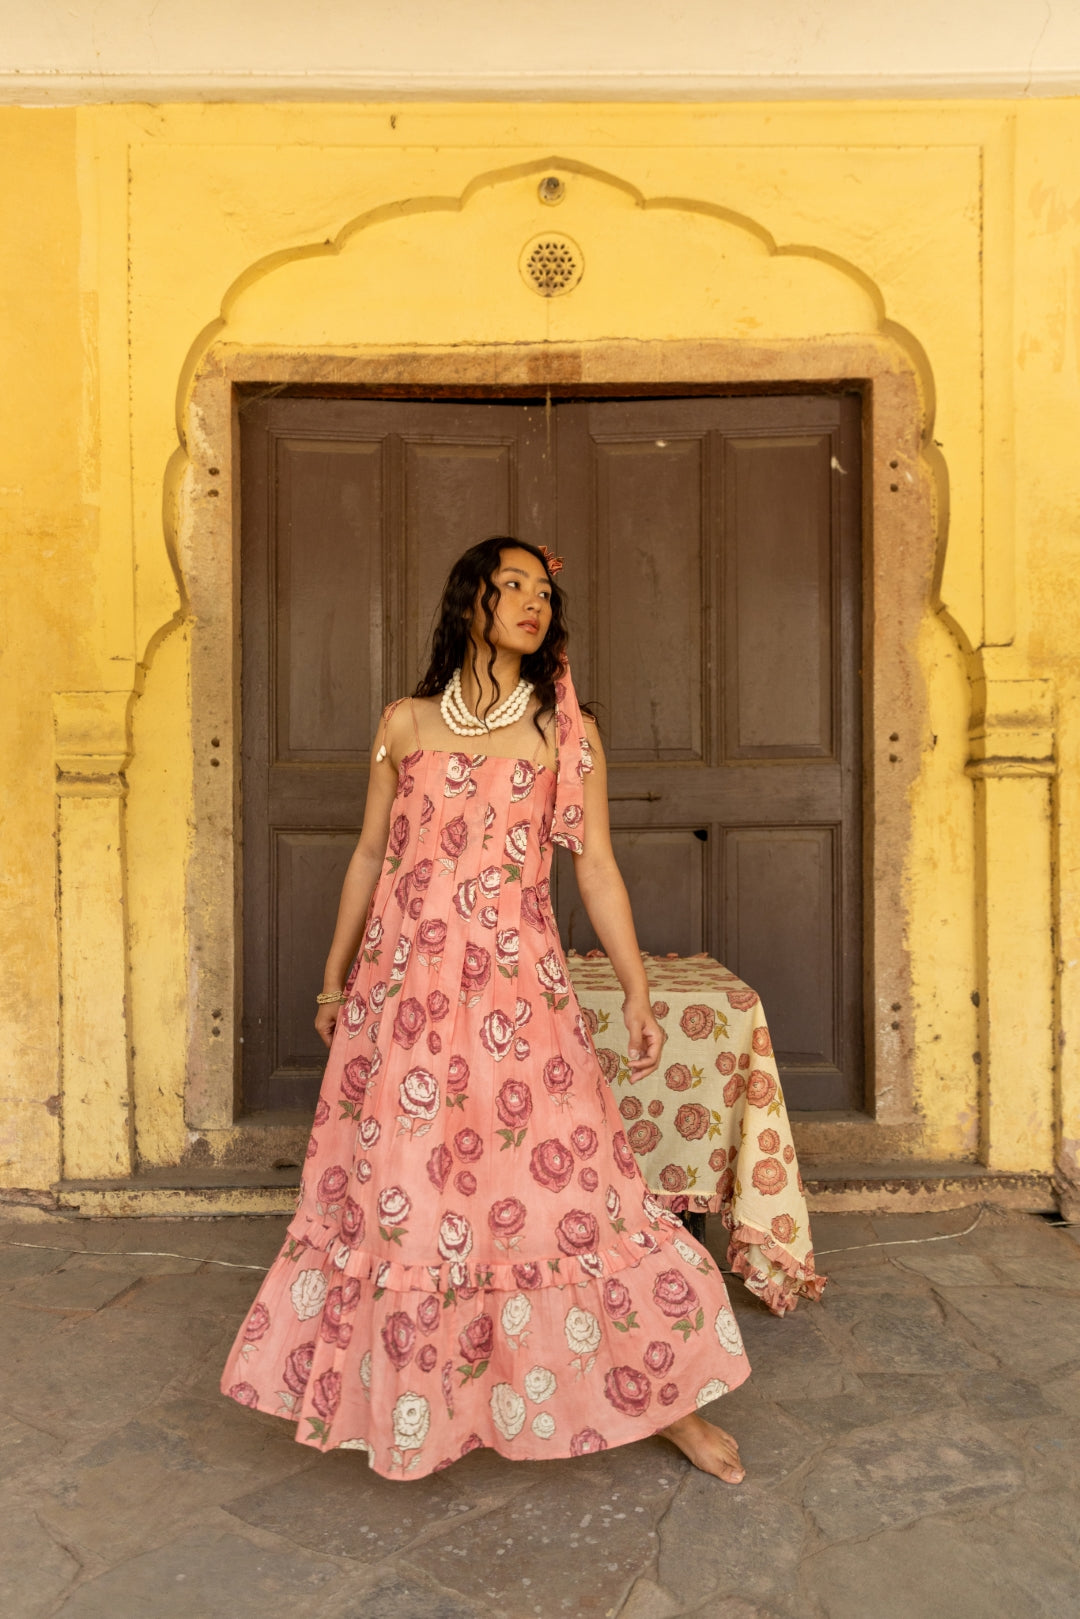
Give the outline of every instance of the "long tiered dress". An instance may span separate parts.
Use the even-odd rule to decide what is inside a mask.
[[[750,1371],[722,1278],[713,1260],[647,1192],[568,977],[548,892],[553,842],[583,849],[583,778],[591,763],[568,668],[557,692],[558,771],[525,760],[418,748],[400,763],[387,852],[322,1082],[296,1215],[228,1357],[221,1389],[238,1403],[292,1419],[304,1444],[366,1451],[370,1466],[387,1478],[419,1478],[484,1445],[511,1459],[577,1456],[644,1437],[739,1385]]]

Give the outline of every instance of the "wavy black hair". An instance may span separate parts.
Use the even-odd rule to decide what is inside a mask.
[[[494,669],[497,649],[492,639],[495,607],[502,594],[493,579],[501,564],[501,554],[509,548],[525,550],[544,566],[551,591],[551,621],[542,645],[521,659],[521,676],[532,682],[541,703],[532,720],[543,737],[542,719],[555,711],[555,682],[564,658],[568,635],[564,614],[564,598],[539,547],[508,535],[495,536],[473,545],[454,563],[447,578],[432,636],[430,663],[412,695],[416,697],[440,696],[448,685],[455,669],[469,663],[479,682],[478,649],[470,633],[478,592],[483,613],[482,638],[488,649],[487,672],[495,690],[489,709],[498,703],[502,695]]]

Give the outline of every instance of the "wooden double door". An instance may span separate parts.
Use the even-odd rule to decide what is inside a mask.
[[[609,763],[612,833],[644,949],[714,954],[762,993],[791,1109],[860,1108],[863,1095],[860,798],[860,398],[851,394],[494,402],[276,397],[242,408],[243,1099],[247,1110],[312,1107],[324,1060],[311,1023],[344,870],[358,834],[373,736],[383,704],[414,688],[448,568],[463,549],[492,533],[512,533],[564,555],[575,686],[596,707]],[[584,951],[597,943],[576,892],[570,856],[557,856],[555,899],[564,943]]]

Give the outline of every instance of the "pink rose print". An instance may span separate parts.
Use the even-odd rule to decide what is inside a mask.
[[[629,1122],[641,1117],[643,1110],[641,1099],[635,1096],[626,1096],[619,1102],[619,1111],[622,1117]]]
[[[419,919],[422,915],[424,902],[421,896],[417,894],[410,899],[407,913],[411,919],[415,921]]]
[[[420,821],[420,826],[427,826],[430,822],[434,813],[434,803],[428,795],[423,794]]]
[[[444,825],[440,835],[440,846],[446,855],[456,860],[464,853],[468,843],[468,831],[464,818],[459,816]]]
[[[575,1019],[574,1028],[575,1037],[587,1053],[591,1048],[589,1032],[584,1018],[579,1011]]]
[[[749,1076],[746,1089],[747,1099],[750,1104],[757,1107],[766,1107],[773,1099],[776,1094],[777,1086],[776,1080],[764,1070],[754,1070]]]
[[[522,1037],[517,1037],[513,1043],[513,1053],[515,1060],[522,1061],[527,1060],[531,1053],[530,1041]]]
[[[787,1183],[788,1178],[787,1173],[780,1161],[772,1156],[759,1161],[753,1169],[751,1179],[756,1189],[765,1195],[772,1195],[780,1192]]]
[[[328,1205],[340,1201],[348,1188],[348,1173],[341,1165],[334,1165],[324,1172],[318,1184],[317,1193],[318,1201]]]
[[[256,1342],[264,1336],[270,1325],[270,1318],[268,1310],[264,1304],[257,1302],[253,1307],[245,1324],[243,1335],[246,1342]]]
[[[401,876],[394,890],[394,897],[400,908],[405,911],[408,905],[411,885],[412,885],[412,872],[407,872]]]
[[[678,1108],[675,1118],[675,1127],[679,1134],[688,1140],[698,1140],[704,1137],[710,1125],[710,1115],[708,1109],[698,1103],[687,1103]]]
[[[463,1457],[472,1451],[484,1448],[482,1439],[476,1433],[472,1433],[462,1444],[460,1454]]]
[[[773,1055],[773,1048],[768,1029],[761,1025],[752,1031],[752,1048],[758,1055],[765,1056]]]
[[[429,918],[422,922],[416,933],[416,945],[418,950],[428,955],[438,955],[444,949],[447,933],[447,925],[445,921],[435,918]]]
[[[434,1367],[437,1361],[437,1350],[433,1344],[425,1344],[416,1355],[416,1364],[422,1372],[430,1372]]]
[[[669,1406],[675,1402],[679,1396],[678,1386],[673,1382],[667,1382],[660,1390],[658,1394],[658,1399],[661,1404],[665,1406]]]
[[[440,1021],[447,1016],[451,1005],[449,998],[441,990],[433,990],[426,996],[426,1003],[428,1014],[433,1022]]]
[[[446,765],[444,791],[446,797],[458,796],[468,788],[471,772],[471,761],[469,756],[463,753],[458,752],[450,754]]]
[[[619,1366],[607,1371],[604,1383],[604,1395],[616,1409],[628,1415],[639,1416],[644,1414],[651,1400],[652,1388],[650,1380],[643,1372],[627,1366]]]
[[[581,1253],[595,1251],[599,1240],[599,1228],[595,1217],[585,1211],[575,1209],[568,1212],[556,1225],[556,1242],[560,1252],[569,1257]]]
[[[543,991],[557,998],[567,995],[569,988],[558,951],[554,947],[535,963],[535,971]]]
[[[341,1373],[331,1370],[320,1375],[315,1381],[312,1391],[312,1402],[317,1413],[325,1420],[330,1421],[335,1414],[340,1401],[342,1378]]]
[[[365,1219],[363,1209],[351,1198],[346,1198],[341,1213],[340,1231],[342,1240],[353,1251],[361,1245],[365,1229]]]
[[[461,986],[464,995],[473,995],[482,990],[489,980],[491,973],[491,959],[489,951],[476,943],[468,943],[465,949],[462,967]]]
[[[669,1015],[670,1011],[670,1006],[666,1001],[658,1000],[652,1004],[651,1010],[654,1016],[657,1020],[661,1020]]]
[[[359,1303],[360,1283],[354,1278],[349,1278],[343,1285],[330,1289],[323,1312],[320,1336],[327,1342],[347,1348],[352,1336],[352,1325],[344,1321],[344,1316],[353,1312]]]
[[[618,1277],[610,1277],[605,1280],[602,1290],[602,1296],[605,1310],[612,1319],[621,1320],[629,1314],[632,1306],[632,1297],[628,1288]]]
[[[403,854],[408,842],[410,827],[408,815],[402,813],[395,818],[391,827],[388,842],[389,851],[392,856],[399,859]]]
[[[713,1008],[704,1004],[691,1004],[685,1008],[680,1018],[680,1028],[692,1040],[704,1039],[712,1032],[715,1022],[715,1014]]]
[[[414,766],[418,764],[422,757],[422,750],[416,750],[403,757],[399,766],[399,782],[398,789],[402,796],[410,796],[415,786],[415,781],[410,772]]]
[[[749,1069],[751,1059],[749,1053],[744,1053],[739,1054],[738,1061],[738,1067],[741,1069]]]
[[[641,1119],[633,1125],[627,1134],[628,1142],[634,1153],[643,1156],[653,1151],[661,1139],[660,1129],[651,1120]]]
[[[637,1178],[637,1171],[632,1152],[625,1133],[617,1130],[612,1137],[612,1145],[614,1160],[621,1173],[628,1178],[633,1179]]]
[[[772,1218],[770,1227],[773,1238],[782,1243],[789,1243],[794,1240],[796,1233],[796,1226],[793,1217],[788,1214],[781,1214]]]
[[[359,1124],[357,1133],[358,1141],[365,1151],[370,1151],[377,1143],[381,1134],[381,1125],[376,1118],[370,1116],[362,1119]]]
[[[496,935],[496,961],[499,966],[513,969],[517,967],[519,947],[519,934],[516,928],[500,929]]]
[[[585,1191],[590,1193],[596,1190],[599,1183],[599,1177],[596,1171],[590,1167],[583,1167],[578,1174],[578,1182]]]
[[[693,1082],[693,1077],[690,1069],[684,1064],[677,1063],[666,1068],[664,1077],[667,1088],[677,1092],[689,1089]]]
[[[331,1111],[328,1103],[324,1098],[320,1098],[316,1110],[313,1120],[313,1127],[318,1127],[326,1123],[330,1117]]]
[[[532,1005],[528,1000],[518,998],[515,1003],[514,1025],[517,1030],[523,1027],[530,1019],[532,1015]]]
[[[476,878],[467,878],[460,883],[455,891],[453,902],[458,914],[464,919],[470,919],[476,904],[478,887]]]
[[[598,1031],[599,1023],[598,1015],[594,1009],[587,1007],[582,1007],[581,1013],[590,1034],[593,1038]]]
[[[513,1265],[513,1272],[517,1285],[524,1290],[531,1290],[543,1286],[543,1273],[538,1262],[528,1262]]]
[[[482,1155],[484,1148],[483,1138],[474,1128],[466,1127],[459,1131],[454,1137],[454,1149],[460,1159],[467,1163],[473,1163],[478,1161]]]
[[[462,1170],[455,1176],[454,1184],[459,1193],[464,1196],[471,1196],[475,1194],[478,1184],[476,1178],[470,1171]]]
[[[685,1190],[688,1184],[688,1178],[687,1171],[680,1166],[669,1164],[663,1167],[660,1173],[660,1184],[666,1192],[677,1193]]]
[[[257,1408],[258,1402],[257,1390],[248,1382],[240,1382],[232,1386],[229,1390],[229,1397],[243,1406],[250,1408]]]
[[[363,997],[354,993],[345,1004],[344,1011],[345,1028],[349,1038],[354,1038],[361,1030],[367,1015],[367,1007]]]
[[[524,1226],[527,1212],[525,1206],[519,1199],[513,1196],[497,1201],[491,1205],[488,1215],[488,1224],[495,1237],[509,1237],[517,1234]]]
[[[494,1341],[494,1320],[488,1313],[482,1313],[472,1319],[459,1334],[459,1344],[463,1358],[471,1365],[490,1358]]]
[[[543,1070],[543,1082],[548,1092],[554,1095],[565,1094],[572,1086],[574,1071],[562,1056],[554,1056],[546,1063]]]
[[[647,1369],[658,1377],[663,1376],[673,1364],[674,1358],[674,1351],[671,1345],[661,1340],[653,1340],[647,1346],[642,1358]]]
[[[598,1139],[595,1131],[587,1125],[578,1125],[571,1134],[571,1145],[579,1157],[587,1159],[592,1157],[597,1149]]]
[[[783,1158],[785,1163],[790,1165],[794,1160],[795,1155],[793,1146],[789,1144],[783,1148]]]
[[[480,874],[478,881],[480,895],[487,901],[493,901],[498,897],[501,887],[501,872],[497,866],[492,865],[485,868]]]
[[[521,821],[508,829],[505,840],[504,849],[507,860],[515,865],[524,862],[528,847],[529,821]]]
[[[377,1201],[377,1212],[380,1225],[390,1228],[402,1225],[411,1212],[411,1201],[401,1186],[390,1186],[380,1191]]]
[[[654,1118],[662,1116],[664,1109],[664,1103],[660,1100],[655,1098],[648,1103],[648,1113]]]
[[[653,1289],[653,1299],[664,1314],[672,1318],[684,1316],[698,1306],[698,1296],[681,1271],[671,1269],[661,1273],[656,1279]]]
[[[724,1149],[718,1148],[711,1153],[708,1161],[710,1169],[719,1174],[725,1168],[727,1160],[727,1156]]]
[[[426,1043],[428,1051],[433,1055],[437,1055],[441,1052],[442,1046],[442,1040],[440,1035],[433,1029],[428,1032]]]
[[[533,1094],[525,1080],[503,1080],[495,1097],[495,1111],[510,1130],[520,1130],[521,1125],[526,1125],[533,1116]]]
[[[570,1443],[570,1456],[579,1456],[597,1453],[608,1448],[606,1439],[595,1429],[587,1427],[572,1435]]]
[[[736,1066],[736,1059],[734,1054],[730,1052],[720,1052],[715,1059],[715,1065],[718,1071],[723,1075],[729,1075],[735,1072]]]
[[[376,917],[370,920],[367,926],[363,942],[363,948],[367,951],[373,951],[377,949],[381,942],[383,935],[383,926],[381,920]]]
[[[399,1087],[399,1105],[406,1116],[424,1121],[432,1121],[439,1110],[439,1091],[437,1082],[432,1074],[422,1068],[417,1067],[410,1070],[401,1081]]]
[[[564,810],[562,816],[563,822],[566,827],[575,829],[581,825],[583,820],[583,810],[581,806],[576,804],[570,804]]]
[[[775,1154],[780,1148],[781,1143],[779,1134],[773,1129],[766,1129],[758,1133],[757,1143],[760,1150],[766,1154]]]
[[[362,1104],[372,1076],[372,1059],[364,1056],[359,1056],[349,1060],[345,1065],[342,1073],[341,1088],[342,1095],[354,1102]]]
[[[287,1388],[294,1394],[301,1395],[305,1392],[311,1372],[316,1345],[313,1340],[299,1345],[286,1359],[282,1375]]]
[[[422,1332],[429,1335],[437,1329],[441,1320],[442,1310],[442,1305],[438,1296],[433,1294],[426,1294],[417,1306],[416,1315],[417,1325]]]
[[[479,1034],[481,1044],[498,1062],[504,1058],[513,1044],[515,1030],[513,1022],[501,1011],[497,1009],[488,1014],[482,1021]]]
[[[523,920],[528,926],[541,933],[545,930],[546,924],[545,919],[540,907],[536,889],[530,886],[522,889],[521,898],[521,915]]]
[[[381,1330],[381,1336],[386,1355],[397,1370],[403,1369],[409,1362],[413,1355],[416,1333],[415,1325],[411,1317],[404,1311],[395,1311],[388,1316]]]
[[[483,927],[490,929],[496,929],[498,922],[498,915],[497,908],[493,905],[488,905],[481,908],[478,914],[477,919]]]
[[[618,1055],[611,1049],[597,1047],[596,1052],[596,1057],[604,1076],[609,1082],[615,1079],[618,1073],[619,1065]]]
[[[733,1107],[746,1090],[746,1078],[741,1074],[735,1074],[723,1088],[723,1099],[726,1106]]]
[[[510,796],[511,802],[520,802],[526,798],[532,790],[537,773],[535,767],[528,761],[522,759],[515,762],[511,780],[511,789]]]
[[[318,1141],[313,1133],[308,1140],[305,1155],[306,1160],[312,1158],[318,1153]]]
[[[447,1070],[447,1090],[456,1094],[464,1090],[467,1086],[470,1074],[469,1066],[465,1058],[459,1055],[455,1055],[450,1058]]]
[[[540,1143],[534,1148],[530,1158],[530,1173],[538,1184],[553,1192],[559,1192],[565,1189],[573,1174],[574,1162],[571,1152],[560,1140],[552,1138]]]
[[[445,1144],[441,1144],[433,1149],[427,1161],[426,1170],[430,1181],[441,1192],[444,1188],[453,1167],[453,1160],[450,1152]]]
[[[759,997],[755,992],[749,989],[737,991],[731,990],[726,992],[729,1003],[735,1010],[748,1011],[758,1003]]]
[[[610,1219],[614,1221],[618,1219],[621,1211],[621,1201],[615,1188],[609,1185],[606,1190],[605,1197],[605,1208]],[[632,1171],[634,1169],[632,1157],[630,1161]]]
[[[734,1171],[728,1167],[721,1175],[717,1183],[717,1192],[724,1203],[729,1202],[732,1196],[734,1187]]]
[[[471,1225],[464,1215],[449,1211],[443,1218],[438,1232],[438,1250],[442,1258],[448,1262],[464,1260],[472,1250],[473,1238]]]
[[[429,885],[433,871],[433,862],[429,857],[417,862],[412,871],[412,883],[419,890],[425,890]]]
[[[407,1049],[411,1049],[426,1027],[426,1013],[420,1001],[414,997],[410,997],[399,1004],[393,1023],[393,1035],[395,1043]]]

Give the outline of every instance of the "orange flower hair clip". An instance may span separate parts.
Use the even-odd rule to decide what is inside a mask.
[[[537,548],[543,556],[549,575],[555,576],[564,566],[563,558],[550,553],[545,544],[539,544]]]

